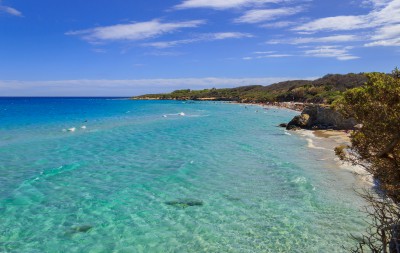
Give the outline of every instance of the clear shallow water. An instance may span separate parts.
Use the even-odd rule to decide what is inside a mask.
[[[332,153],[325,150],[308,148],[306,139],[293,135],[287,135],[277,124],[288,121],[296,113],[285,110],[264,110],[260,108],[228,104],[114,100],[109,99],[0,99],[0,252],[343,252],[341,245],[352,245],[347,234],[356,233],[365,227],[358,208],[363,204],[353,191],[355,180],[350,173],[335,166]],[[165,204],[178,199],[192,199],[202,201],[202,206],[174,206]],[[77,127],[76,132],[63,132],[62,129]],[[175,115],[183,111],[187,116]],[[80,129],[83,124],[88,129]]]

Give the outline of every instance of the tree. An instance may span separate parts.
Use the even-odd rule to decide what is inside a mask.
[[[367,193],[362,195],[370,205],[367,211],[368,215],[373,218],[366,235],[356,239],[360,245],[351,252],[362,252],[366,248],[373,252],[400,252],[396,247],[400,237],[399,213],[400,193],[400,71],[396,68],[391,75],[380,73],[367,73],[368,82],[363,86],[346,91],[341,98],[335,102],[335,106],[345,117],[354,118],[359,124],[357,128],[351,135],[351,146],[347,148],[347,155],[343,155],[344,149],[339,147],[335,150],[340,159],[350,162],[355,165],[361,165],[374,176],[381,191],[379,195]]]
[[[391,76],[383,73],[371,73],[367,74],[368,79],[367,83],[363,86],[346,91],[341,99],[334,104],[344,116],[353,118],[360,124],[358,129],[351,134],[351,144],[350,152],[351,154],[350,161],[355,164],[361,165],[377,179],[382,190],[397,203],[400,203],[400,71],[396,68]]]

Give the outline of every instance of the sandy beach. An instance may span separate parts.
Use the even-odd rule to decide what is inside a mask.
[[[337,163],[338,168],[347,170],[354,174],[358,180],[360,180],[364,185],[369,187],[374,185],[373,178],[364,168],[360,166],[356,166],[345,162],[340,161],[338,157],[335,156],[334,151],[335,147],[346,145],[351,145],[350,136],[350,132],[346,131],[336,130],[299,130],[294,132],[307,139],[308,144],[307,145],[309,148],[325,150],[330,154],[328,159],[332,159]]]

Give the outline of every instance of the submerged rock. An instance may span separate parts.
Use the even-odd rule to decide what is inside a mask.
[[[178,200],[168,201],[164,203],[167,205],[168,205],[185,208],[187,207],[194,206],[202,206],[204,204],[203,201],[194,199],[176,199]]]
[[[69,233],[73,234],[76,233],[85,233],[90,231],[93,227],[94,226],[88,225],[80,225],[78,226],[74,226],[70,228]]]
[[[288,124],[286,123],[282,123],[278,125],[280,126],[278,127],[282,127],[286,128]]]

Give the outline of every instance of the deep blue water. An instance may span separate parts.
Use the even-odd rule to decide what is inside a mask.
[[[297,113],[291,111],[213,102],[145,101],[97,98],[0,98],[0,252],[343,252],[341,245],[350,246],[349,233],[357,233],[365,227],[359,208],[363,203],[353,191],[355,179],[349,172],[340,169],[334,162],[332,152],[324,149],[310,149],[305,139],[275,126],[288,121]],[[169,205],[174,201],[186,201],[195,200],[198,205]],[[74,133],[65,130],[75,127]]]

